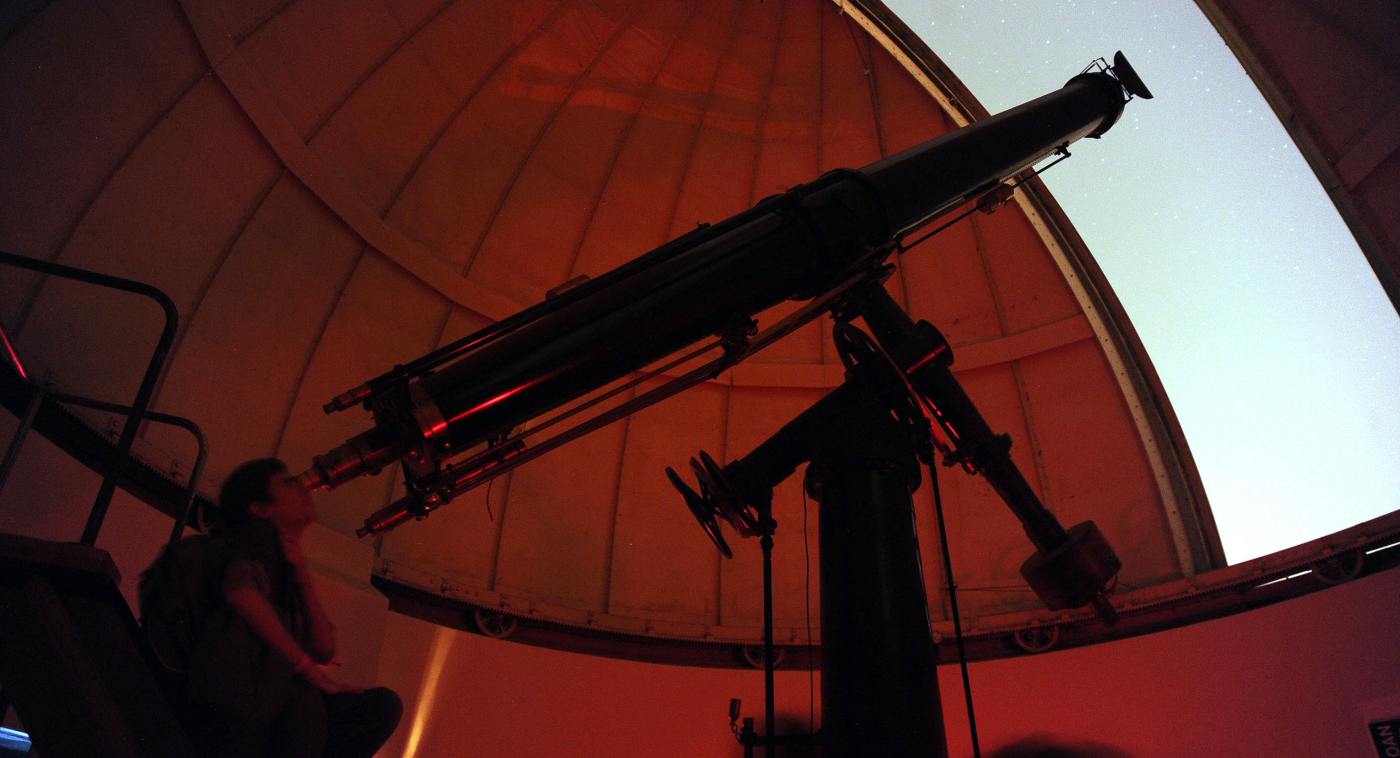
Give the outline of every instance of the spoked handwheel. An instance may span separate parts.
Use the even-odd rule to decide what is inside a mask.
[[[681,493],[692,513],[719,550],[728,558],[733,558],[733,553],[721,533],[720,518],[728,521],[742,537],[750,537],[759,535],[761,517],[755,509],[744,502],[733,485],[726,476],[722,467],[705,451],[700,451],[699,458],[692,458],[689,463],[697,478],[700,489],[698,493],[686,484],[675,470],[669,467],[665,470],[674,487]]]
[[[680,493],[692,513],[715,545],[726,558],[733,558],[733,553],[721,533],[717,518],[720,513],[720,509],[712,498],[703,497],[685,483],[673,468],[667,466],[666,473],[672,484]],[[704,486],[702,478],[702,490]]]
[[[757,536],[760,517],[752,508],[745,504],[724,474],[723,470],[708,453],[702,450],[699,454],[699,461],[692,457],[690,464],[696,474],[702,490],[717,506],[720,514],[744,537]]]

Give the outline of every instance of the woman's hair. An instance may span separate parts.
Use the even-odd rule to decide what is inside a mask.
[[[220,492],[216,524],[223,529],[236,529],[249,517],[251,504],[264,503],[271,501],[270,485],[274,476],[288,471],[286,464],[274,457],[250,461],[238,467],[225,479]]]

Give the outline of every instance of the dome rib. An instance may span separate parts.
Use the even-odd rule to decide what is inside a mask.
[[[171,55],[177,45],[165,40],[153,49],[143,49],[140,56],[109,55],[84,92],[72,92],[52,81],[38,84],[52,102],[28,121],[43,130],[80,130],[84,122],[71,116],[75,112],[94,114],[107,126],[99,136],[72,140],[70,148],[44,156],[43,170],[66,178],[41,192],[6,193],[8,209],[0,210],[0,226],[10,238],[18,228],[30,233],[7,241],[11,249],[22,249],[49,262],[63,262],[65,252],[112,181],[153,132],[203,79],[191,55]],[[136,37],[143,22],[156,23],[139,9],[124,20],[129,27],[112,26],[103,20],[85,19],[48,20],[44,11],[34,15],[5,42],[7,47],[32,27],[52,23],[84,30],[90,48],[82,53],[85,59],[96,59],[118,47],[123,37]],[[15,338],[23,334],[49,280],[36,274],[21,275],[22,286],[5,288],[22,294],[1,298]],[[143,110],[128,103],[113,107],[105,93],[110,89],[119,89],[122,81],[130,78],[150,84],[153,61],[162,61],[160,83],[143,94]],[[14,140],[14,132],[7,129],[4,137]],[[58,208],[62,218],[49,218]],[[73,12],[59,7],[54,13]],[[5,174],[14,171],[7,164]]]
[[[787,0],[781,0],[778,11],[777,32],[772,36],[774,40],[763,86],[763,104],[756,123],[755,132],[760,138],[765,135],[773,89],[773,82],[778,63],[778,58],[784,25],[787,21]],[[750,206],[760,198],[758,192],[758,168],[761,155],[756,152],[750,184],[749,200]],[[673,235],[675,230],[673,220]]]
[[[603,42],[594,49],[587,62],[577,74],[572,76],[567,89],[557,101],[521,156],[511,176],[503,182],[498,202],[489,217],[491,221],[476,244],[462,270],[464,276],[479,280],[490,275],[489,271],[479,271],[483,256],[493,255],[493,236],[500,234],[510,216],[508,211],[515,195],[522,190],[522,178],[530,174],[537,154],[541,147],[552,135],[556,122],[578,95],[582,86],[589,82],[598,66],[605,61],[630,28],[629,24],[640,6],[640,0],[634,0],[624,15],[614,25]],[[514,298],[524,303],[537,302],[549,286],[545,286],[532,296]],[[519,222],[525,226],[535,226],[529,221]],[[541,168],[541,173],[548,175],[548,169]],[[507,287],[514,282],[501,282]],[[491,286],[500,292],[501,286]]]
[[[597,54],[566,99],[541,132],[496,213],[472,270],[472,277],[499,289],[510,288],[532,303],[542,299],[544,292],[567,279],[610,168],[626,143],[627,132],[677,36],[683,32],[688,6],[680,2],[657,2],[620,24],[609,43]],[[518,255],[523,248],[533,251],[528,257]],[[539,223],[547,215],[549,224]]]
[[[457,0],[443,0],[439,6],[423,16],[411,29],[407,30],[400,40],[387,51],[381,58],[368,68],[365,73],[336,107],[332,109],[317,132],[340,112],[350,100],[356,96],[371,78],[379,74],[390,62],[404,51],[417,44],[421,34],[433,25],[451,9],[458,6]],[[314,141],[315,135],[311,135],[307,142]]]
[[[866,44],[866,50],[862,53],[852,21],[849,16],[844,16],[844,23],[860,58],[865,72],[872,112],[874,116],[873,123],[881,160],[890,154],[886,149],[884,136],[879,115],[881,109],[878,94],[878,77],[873,48],[873,42],[869,36],[865,36]]]
[[[698,5],[698,0],[693,0],[676,34],[672,37],[661,62],[652,73],[645,90],[645,95],[640,99],[636,108],[631,114],[625,132],[621,138],[617,149],[613,151],[607,167],[589,206],[587,218],[583,225],[583,229],[565,270],[565,281],[576,278],[578,262],[583,250],[585,242],[594,225],[598,208],[612,181],[614,173],[632,137],[645,103],[653,99],[661,75],[685,32]]]
[[[202,0],[181,0],[210,60],[220,60],[214,69],[236,101],[296,179],[303,183],[343,221],[369,244],[453,300],[492,318],[503,318],[519,309],[520,305],[500,294],[459,275],[441,262],[437,257],[381,218],[355,190],[345,185],[296,133],[292,125],[262,86],[257,74],[234,48],[219,58],[219,50],[211,50],[206,40],[226,38],[227,33],[213,26],[218,21],[207,13],[192,12]]]
[[[347,289],[355,278],[366,255],[370,249],[368,244],[362,242],[353,262],[348,267],[344,278],[340,283],[333,298],[328,302],[324,316],[306,354],[287,399],[286,405],[281,417],[281,422],[272,445],[273,456],[280,454],[287,431],[290,427],[298,402],[302,397],[307,377],[313,364],[319,356],[327,332],[336,316],[340,305]]]
[[[624,466],[619,466],[616,481],[606,536],[606,556],[604,561],[603,590],[601,606],[604,612],[610,612],[615,554],[616,550],[617,523],[619,508],[622,498]],[[620,455],[623,461],[627,459],[628,445],[631,440],[631,417],[626,417],[619,422],[622,426],[622,443]]]
[[[722,65],[743,5],[735,0],[730,8],[720,5],[710,13],[692,18],[677,40],[680,53],[662,64],[655,81],[668,80],[668,87],[655,91],[663,97],[642,102],[627,139],[623,142],[579,246],[569,277],[581,274],[597,276],[625,262],[639,252],[655,248],[669,239],[680,197]]]
[[[514,65],[548,33],[558,25],[569,8],[566,4],[556,2],[548,13],[542,14],[530,27],[530,31],[517,41],[504,48],[500,56],[482,71],[452,113],[421,151],[416,161],[404,177],[393,202],[385,218],[396,227],[403,227],[406,234],[427,240],[425,244],[448,263],[457,265],[464,280],[469,263],[453,257],[450,243],[446,247],[432,244],[433,234],[424,231],[415,234],[415,223],[432,214],[437,208],[432,206],[420,210],[414,207],[421,199],[411,195],[405,203],[405,195],[416,182],[437,183],[436,178],[423,176],[443,142],[463,121],[474,106],[481,106],[481,100],[493,82],[507,75],[509,66]],[[483,311],[472,301],[455,300],[461,305],[471,308],[494,319],[504,318],[509,312],[497,314]],[[473,9],[461,3],[454,3],[454,8],[462,8],[461,13],[470,16]],[[509,6],[512,0],[502,0],[503,4]],[[472,244],[479,246],[480,238]],[[486,229],[479,233],[484,238]],[[445,237],[442,242],[451,243]]]
[[[1018,359],[1007,362],[1016,391],[1020,412],[1020,421],[1025,425],[1026,435],[1024,443],[1029,447],[1034,465],[1034,477],[1029,477],[1044,506],[1053,513],[1056,507],[1048,486],[1049,478],[1046,474],[1032,414],[1028,405],[1028,395]],[[997,317],[998,329],[998,340],[1006,339],[1011,332],[1006,315],[1006,304],[1002,299],[995,272],[989,259],[988,246],[983,231],[983,220],[974,216],[968,220],[976,243],[976,247]]]

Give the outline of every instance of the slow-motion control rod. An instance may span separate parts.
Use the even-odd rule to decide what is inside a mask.
[[[1066,530],[1042,503],[1011,458],[1012,438],[994,433],[951,372],[953,354],[941,333],[927,321],[914,322],[879,283],[864,287],[852,295],[851,308],[862,317],[888,356],[905,376],[909,385],[927,404],[931,414],[951,443],[950,462],[962,463],[969,472],[983,476],[1022,523],[1025,532],[1037,550],[1021,567],[1022,576],[1051,611],[1092,605],[1106,623],[1115,624],[1118,615],[1105,597],[1122,563],[1093,521],[1086,521]]]

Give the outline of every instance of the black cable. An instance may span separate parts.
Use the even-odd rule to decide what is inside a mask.
[[[981,758],[966,654],[964,645],[949,548],[936,466],[930,465],[930,470],[945,570],[948,582],[949,597],[953,616],[956,641],[964,688],[974,758]]]
[[[805,611],[807,634],[809,662],[809,733],[815,733],[814,678],[814,663],[811,659],[811,651],[813,651],[810,611],[810,558],[808,532],[808,502],[805,484],[802,488],[804,522],[803,520],[805,575],[806,586],[805,595]]]

